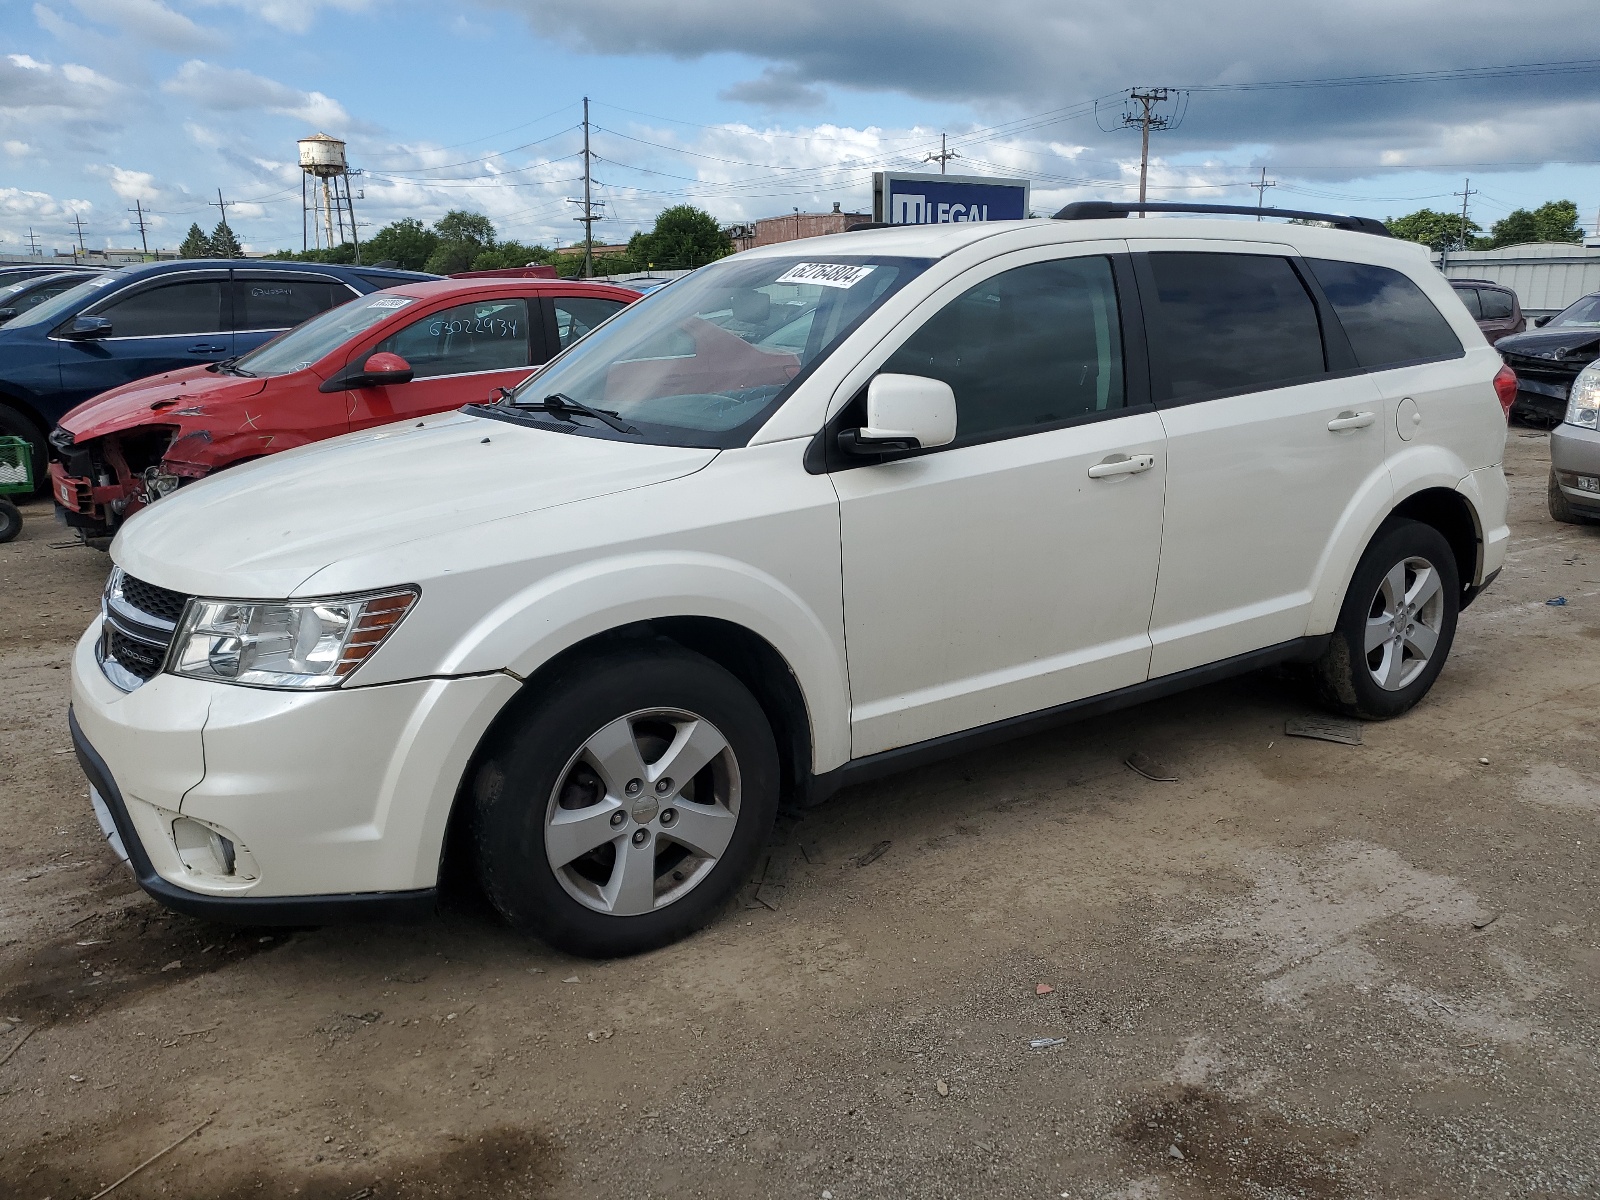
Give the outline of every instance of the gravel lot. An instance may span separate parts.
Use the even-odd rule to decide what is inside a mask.
[[[575,961],[510,935],[468,894],[423,927],[240,931],[167,915],[139,892],[102,843],[65,730],[68,651],[94,610],[108,559],[62,540],[46,504],[30,505],[23,538],[0,549],[0,1018],[0,1196],[84,1200],[207,1121],[201,1130],[116,1189],[114,1200],[160,1196],[312,1198],[589,1196],[968,1197],[1487,1197],[1600,1195],[1600,940],[1593,865],[1600,836],[1600,529],[1557,526],[1544,514],[1545,435],[1511,429],[1514,541],[1505,574],[1463,618],[1452,660],[1428,701],[1399,722],[1366,726],[1360,747],[1284,737],[1284,720],[1312,713],[1288,679],[1260,674],[851,790],[781,828],[760,886],[699,937],[649,956],[605,964]],[[1177,782],[1148,781],[1122,763],[1135,750],[1169,767]]]

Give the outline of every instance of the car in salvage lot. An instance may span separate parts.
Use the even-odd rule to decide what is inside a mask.
[[[1275,663],[1304,663],[1327,706],[1369,720],[1401,715],[1423,698],[1445,665],[1460,610],[1493,581],[1506,554],[1505,417],[1516,383],[1422,247],[1389,239],[1376,221],[1326,216],[1338,229],[1193,219],[1123,221],[1141,205],[1064,208],[1056,219],[869,230],[755,249],[709,265],[629,307],[497,402],[370,430],[214,475],[131,518],[118,535],[102,609],[73,653],[71,732],[97,814],[149,893],[195,915],[289,924],[429,912],[451,831],[464,836],[489,899],[512,925],[574,952],[605,956],[656,947],[706,923],[749,876],[779,807],[968,747]]]
[[[1600,292],[1584,296],[1534,329],[1501,339],[1495,347],[1518,377],[1518,392],[1512,415],[1536,424],[1552,426],[1564,420],[1573,381],[1586,366],[1600,356]]]
[[[244,356],[143,379],[106,392],[67,413],[51,436],[51,490],[66,523],[89,538],[107,538],[124,519],[179,487],[224,468],[349,432],[493,399],[497,388],[517,385],[537,366],[638,296],[630,290],[607,285],[533,280],[450,279],[409,284],[346,302]]]

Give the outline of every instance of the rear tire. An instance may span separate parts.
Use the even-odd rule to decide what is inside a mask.
[[[777,815],[780,771],[774,736],[759,703],[736,677],[709,659],[666,640],[579,657],[563,667],[497,736],[474,780],[474,837],[480,878],[489,900],[510,924],[572,954],[604,958],[637,953],[673,942],[710,922],[749,876]]]
[[[1572,506],[1560,488],[1556,474],[1553,467],[1549,474],[1547,490],[1547,507],[1550,516],[1557,522],[1580,525],[1593,523],[1592,519],[1577,512]]]
[[[16,506],[7,499],[0,497],[0,544],[10,542],[18,536],[22,528],[22,515]]]
[[[1460,582],[1453,550],[1438,529],[1408,518],[1387,522],[1370,543],[1356,569],[1328,647],[1313,669],[1320,701],[1343,714],[1370,720],[1390,719],[1409,710],[1428,692],[1442,669],[1453,641],[1459,610]]]
[[[32,477],[36,494],[43,490],[48,474],[48,445],[43,432],[26,414],[7,404],[0,402],[0,436],[15,436],[27,440],[32,450]]]

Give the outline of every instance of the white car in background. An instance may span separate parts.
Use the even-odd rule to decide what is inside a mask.
[[[1342,712],[1381,720],[1417,704],[1445,665],[1460,609],[1494,578],[1505,555],[1507,490],[1500,466],[1514,381],[1422,247],[1375,235],[1361,218],[1337,228],[1188,218],[1131,222],[1103,204],[1044,220],[868,230],[751,250],[699,270],[618,314],[500,403],[334,439],[206,479],[130,520],[111,549],[116,568],[74,659],[71,728],[103,823],[151,895],[184,912],[254,922],[412,916],[432,910],[447,833],[470,849],[489,898],[513,925],[575,952],[605,956],[658,946],[703,925],[747,877],[779,806],[948,752],[1277,662],[1307,662],[1325,700]]]

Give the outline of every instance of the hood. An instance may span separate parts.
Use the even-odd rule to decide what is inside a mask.
[[[1496,349],[1502,352],[1537,358],[1552,355],[1552,361],[1570,355],[1575,351],[1588,351],[1600,353],[1600,328],[1542,328],[1529,330],[1500,339],[1495,344]]]
[[[204,414],[184,414],[184,410],[221,402],[233,402],[259,393],[266,387],[267,379],[236,376],[198,365],[141,379],[102,393],[70,410],[59,422],[78,442],[148,424],[172,424],[175,417]]]
[[[717,457],[716,449],[666,447],[567,434],[458,413],[419,422],[398,424],[320,442],[224,471],[185,487],[127,520],[112,546],[112,559],[138,578],[189,594],[266,598],[292,595],[298,586],[327,565],[422,538],[445,536],[486,522],[668,481],[697,471]],[[399,581],[374,579],[372,586]]]

